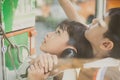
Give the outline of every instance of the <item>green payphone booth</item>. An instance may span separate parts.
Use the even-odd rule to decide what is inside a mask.
[[[13,70],[18,69],[22,62],[27,56],[35,53],[35,49],[34,45],[35,39],[34,41],[35,37],[36,31],[34,27],[35,25],[35,16],[34,12],[35,6],[35,0],[0,0],[0,21],[1,27],[0,31],[2,34],[0,36],[0,40],[1,44],[0,45],[0,49],[1,53],[0,54],[2,54],[2,49],[4,49],[5,53],[3,55],[5,56],[0,55],[1,58],[0,59],[3,60],[4,60],[5,64],[1,63],[0,64],[5,66],[1,66],[0,69],[4,70],[5,67],[12,71]],[[3,72],[2,74],[1,72],[1,76],[0,80],[3,80],[1,79],[7,80],[3,77],[5,77]],[[3,58],[5,59],[2,59]]]

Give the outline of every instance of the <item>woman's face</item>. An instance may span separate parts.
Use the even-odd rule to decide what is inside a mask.
[[[85,36],[89,42],[90,42],[92,46],[98,46],[102,43],[101,42],[104,38],[104,33],[108,30],[108,26],[106,25],[108,21],[106,17],[105,22],[103,20],[95,19],[93,21],[89,28],[85,31]]]
[[[52,32],[49,32],[44,39],[44,40],[41,45],[40,48],[42,51],[52,54],[60,56],[59,55],[63,52],[61,51],[65,50],[68,45],[67,44],[68,40],[69,42],[69,36],[67,32],[67,31],[64,30],[64,31],[61,29],[57,28],[56,31]]]

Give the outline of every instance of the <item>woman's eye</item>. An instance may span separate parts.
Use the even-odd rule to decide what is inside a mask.
[[[60,31],[56,31],[56,34],[60,34]]]

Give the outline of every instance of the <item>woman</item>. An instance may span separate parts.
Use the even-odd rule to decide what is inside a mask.
[[[56,31],[48,33],[41,45],[40,48],[43,52],[48,53],[55,55],[57,55],[59,57],[69,57],[67,56],[72,57],[76,57],[89,58],[93,57],[92,52],[92,47],[91,47],[89,42],[85,39],[84,35],[85,29],[86,31],[86,26],[85,26],[82,24],[74,21],[70,21],[66,20],[64,21],[59,24],[57,29],[56,30]],[[86,48],[87,46],[87,50]],[[80,44],[82,45],[79,45]]]
[[[55,55],[61,58],[70,58],[74,57],[79,58],[91,58],[93,57],[92,48],[89,42],[85,39],[84,34],[84,33],[87,28],[82,24],[78,22],[65,20],[66,21],[64,21],[59,24],[57,29],[56,30],[56,31],[48,33],[45,38],[40,47],[41,50],[46,53],[51,53],[46,55],[50,56]],[[52,66],[54,62],[52,62],[52,58],[50,58],[49,57],[49,62],[46,61],[48,60],[45,54],[41,54],[41,56],[39,56],[40,62],[39,64],[31,65],[31,66],[28,70],[29,73],[28,76],[31,80],[33,79],[31,79],[34,74],[31,74],[35,72],[33,71],[39,71],[38,74],[37,73],[35,77],[34,75],[35,79],[37,75],[41,73],[42,76],[42,73],[47,73],[49,71],[51,71],[53,66]],[[43,77],[37,76],[41,78]],[[53,55],[49,55],[51,54]],[[56,56],[52,56],[54,57]],[[49,69],[48,67],[49,65]],[[40,70],[39,68],[40,66]],[[49,74],[45,74],[47,75]]]

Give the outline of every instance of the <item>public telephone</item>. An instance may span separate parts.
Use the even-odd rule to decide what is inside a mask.
[[[34,47],[35,40],[34,40],[36,33],[36,31],[34,27],[35,25],[35,16],[34,12],[35,6],[35,0],[0,0],[0,33],[0,80],[16,80],[18,76],[17,72],[18,68],[22,65],[23,61],[25,61],[26,57],[35,53],[35,45]],[[6,52],[2,50],[4,50],[5,48]]]

